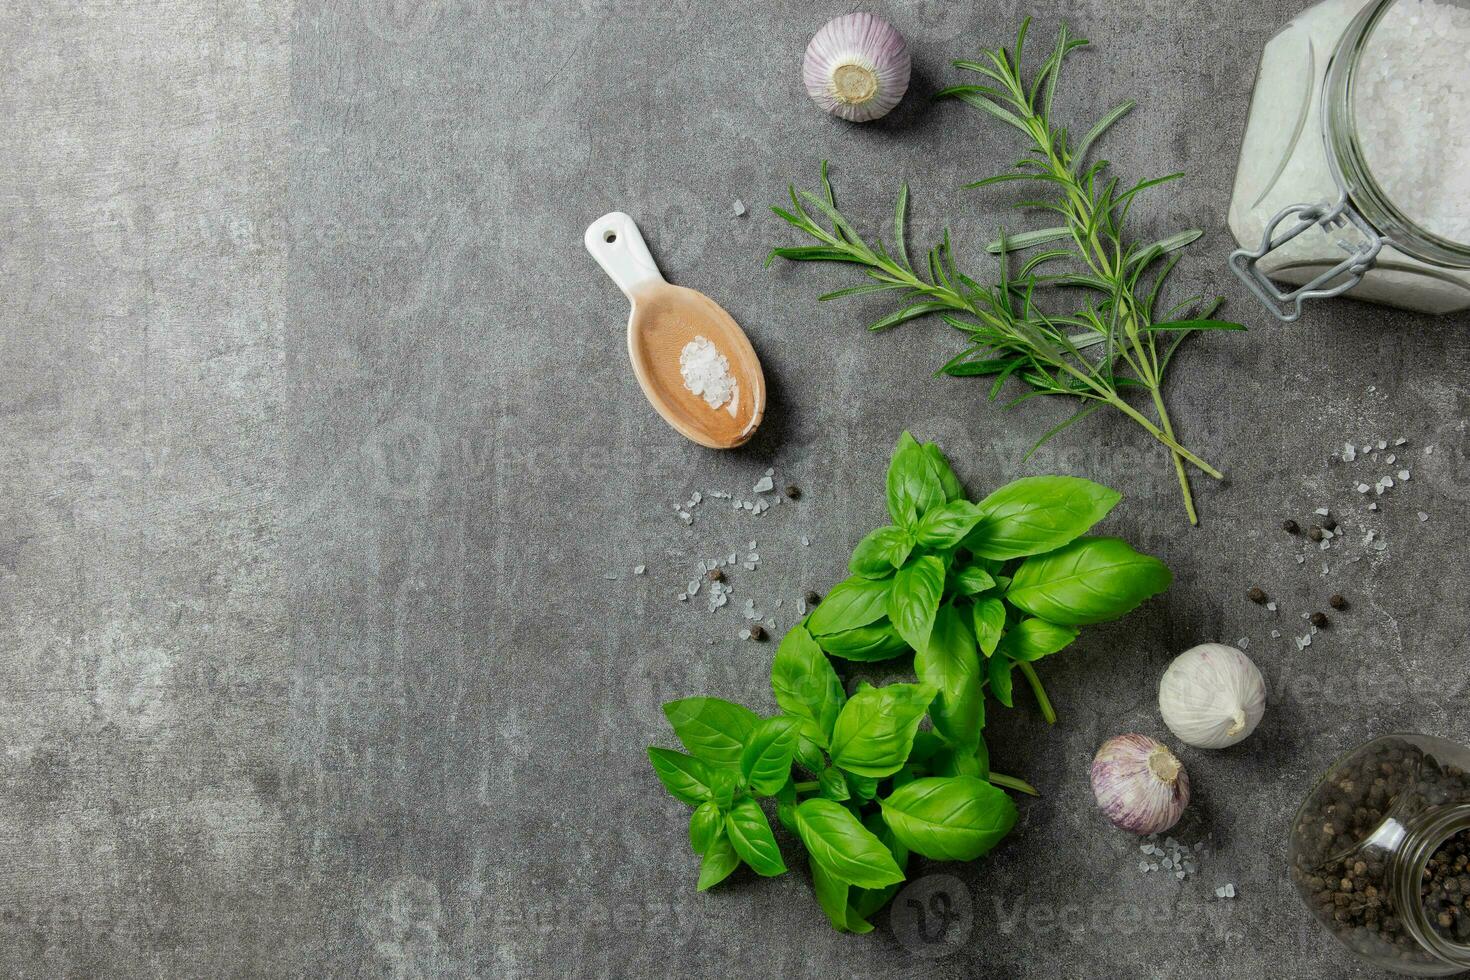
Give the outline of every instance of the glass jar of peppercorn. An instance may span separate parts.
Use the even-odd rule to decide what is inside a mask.
[[[1293,883],[1312,912],[1339,940],[1364,959],[1384,969],[1418,976],[1444,976],[1470,970],[1470,772],[1470,750],[1443,739],[1421,735],[1394,735],[1370,741],[1342,758],[1318,781],[1297,814],[1291,832],[1289,859]]]

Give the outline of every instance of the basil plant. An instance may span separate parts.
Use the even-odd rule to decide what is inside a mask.
[[[1036,793],[1025,781],[990,771],[984,733],[987,697],[1012,708],[1014,677],[1024,677],[1048,722],[1056,719],[1033,665],[1073,643],[1080,626],[1119,618],[1171,584],[1168,567],[1117,539],[1084,534],[1122,499],[1117,492],[1081,478],[1036,476],[1015,481],[977,503],[968,500],[945,455],[933,444],[919,444],[906,431],[897,446],[885,480],[890,523],[865,536],[853,552],[849,576],[783,638],[772,663],[771,686],[780,713],[769,717],[717,697],[691,697],[664,705],[665,714],[687,753],[650,747],[652,767],[670,793],[692,807],[688,841],[701,860],[697,889],[712,888],[744,863],[760,876],[778,876],[789,870],[762,801],[771,799],[776,819],[801,842],[819,904],[835,929],[863,933],[901,885],[911,854],[941,861],[975,861],[1008,834],[1018,818],[1010,792]],[[846,688],[836,668],[843,663],[884,661],[911,656],[916,682]]]

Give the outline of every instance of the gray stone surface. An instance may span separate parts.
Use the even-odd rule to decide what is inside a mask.
[[[842,276],[817,268],[760,268],[765,248],[790,238],[763,208],[830,158],[841,198],[877,228],[901,179],[911,182],[914,242],[932,241],[949,215],[967,258],[1005,213],[1006,194],[957,189],[1015,159],[1010,136],[971,110],[925,100],[955,74],[945,64],[1009,36],[1019,7],[920,0],[880,4],[913,44],[916,84],[892,118],[860,129],[829,120],[805,101],[796,67],[806,39],[843,4],[416,0],[249,2],[18,0],[0,10],[0,624],[0,974],[8,976],[902,976],[1087,977],[1368,976],[1300,911],[1283,873],[1286,825],[1310,778],[1366,736],[1407,728],[1466,740],[1467,324],[1336,302],[1288,329],[1266,321],[1224,271],[1224,215],[1259,48],[1297,3],[1042,4],[1038,37],[1066,18],[1097,45],[1072,63],[1060,101],[1081,120],[1130,95],[1142,104],[1105,148],[1124,174],[1190,173],[1142,217],[1159,232],[1194,223],[1208,230],[1183,269],[1253,330],[1191,343],[1170,393],[1185,438],[1230,475],[1197,482],[1204,525],[1186,527],[1166,462],[1127,425],[1100,417],[1070,430],[1022,467],[1018,457],[1065,409],[1036,402],[1004,414],[972,383],[931,378],[956,338],[936,322],[868,336],[882,303],[816,304]],[[671,744],[657,705],[682,694],[713,693],[768,708],[769,646],[738,642],[739,613],[674,602],[696,558],[758,541],[762,562],[735,585],[789,626],[795,596],[836,581],[855,538],[878,521],[887,451],[903,427],[942,443],[975,490],[1030,471],[1086,474],[1129,495],[1108,526],[1170,562],[1176,587],[1123,623],[1096,628],[1043,670],[1063,720],[1048,730],[1028,704],[993,714],[994,763],[1039,785],[1016,834],[981,863],[915,868],[924,896],[946,886],[968,940],[938,960],[900,920],[863,939],[833,934],[811,900],[805,871],[696,894],[682,807],[662,794],[643,757],[647,743]],[[614,207],[637,218],[667,276],[713,295],[748,329],[772,387],[767,424],[748,448],[720,455],[679,440],[641,400],[623,350],[624,301],[581,248],[582,228]],[[1258,736],[1226,753],[1183,752],[1198,798],[1178,836],[1215,845],[1194,881],[1140,875],[1136,842],[1101,823],[1084,776],[1098,742],[1128,729],[1161,734],[1152,691],[1169,656],[1198,641],[1241,637],[1270,679],[1274,701]],[[694,489],[746,492],[768,466],[807,493],[757,519],[705,504],[687,533],[672,509]],[[1404,437],[1413,476],[1370,513],[1352,485],[1386,467],[1328,460],[1341,441]],[[1278,522],[1330,505],[1350,531],[1341,547],[1298,564]],[[1334,590],[1353,602],[1306,651],[1289,639]],[[1280,599],[1276,619],[1242,597],[1256,583]],[[1369,526],[1390,543],[1381,553],[1357,544]]]

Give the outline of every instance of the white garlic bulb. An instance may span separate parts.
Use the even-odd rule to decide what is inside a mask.
[[[1215,642],[1194,647],[1176,658],[1162,677],[1159,688],[1159,703],[1164,722],[1179,739],[1189,745],[1204,748],[1223,748],[1240,742],[1253,732],[1263,717],[1266,698],[1266,686],[1260,671],[1246,655],[1236,648]]]
[[[1098,804],[1110,821],[1120,828],[1142,835],[1163,832],[1174,826],[1189,803],[1190,785],[1188,776],[1179,760],[1162,743],[1141,734],[1128,734],[1109,739],[1099,750],[1091,766],[1091,785]]]
[[[855,13],[831,19],[810,41],[803,60],[803,79],[809,95],[826,111],[849,121],[866,122],[887,114],[904,96],[910,80],[911,60],[904,40],[890,24],[870,13]]]

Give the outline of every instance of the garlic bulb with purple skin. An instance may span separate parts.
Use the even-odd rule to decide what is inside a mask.
[[[904,40],[890,24],[870,13],[855,13],[831,19],[813,38],[807,48],[803,63],[803,77],[808,93],[825,111],[851,122],[866,122],[883,116],[896,106],[906,92],[910,80],[911,60]]]
[[[1091,785],[1098,804],[1110,821],[1122,829],[1142,835],[1164,832],[1174,826],[1189,803],[1190,783],[1183,766],[1170,750],[1158,741],[1140,734],[1128,734],[1109,739],[1098,751],[1091,768]]]

